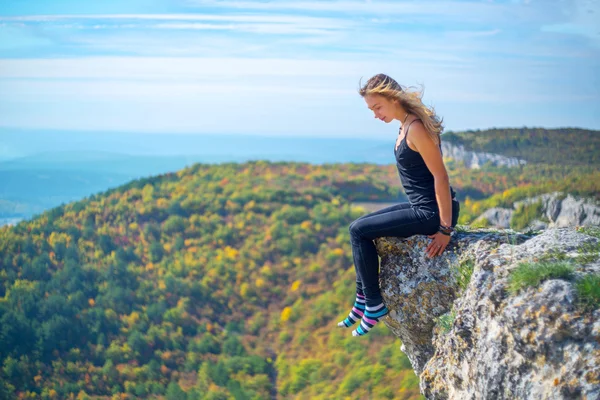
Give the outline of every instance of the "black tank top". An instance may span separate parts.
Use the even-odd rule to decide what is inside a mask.
[[[412,206],[425,207],[437,211],[438,207],[435,194],[434,177],[428,168],[419,152],[412,150],[408,145],[406,140],[410,125],[419,118],[410,122],[402,139],[397,149],[394,146],[394,152],[396,163],[401,182],[409,202]],[[451,197],[455,199],[455,193],[452,187],[450,187]],[[440,153],[442,151],[440,142]]]

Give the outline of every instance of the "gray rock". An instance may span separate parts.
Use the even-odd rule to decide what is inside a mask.
[[[595,200],[588,198],[578,198],[570,194],[567,195],[559,192],[554,192],[541,195],[515,202],[512,209],[498,207],[489,209],[482,213],[478,218],[473,221],[473,225],[485,218],[488,222],[488,226],[503,229],[509,228],[511,220],[515,210],[521,205],[528,205],[540,202],[541,206],[540,215],[524,230],[541,230],[549,228],[587,226],[600,226],[600,207]]]
[[[540,201],[542,205],[542,215],[540,216],[549,219],[548,228],[561,227],[592,226],[600,226],[600,207],[595,200],[588,198],[579,198],[572,195],[558,192],[554,192],[530,198],[520,201],[514,203],[515,210],[521,204],[532,204]]]
[[[536,219],[530,223],[527,229],[528,230],[534,231],[538,231],[543,230],[548,228],[548,223]]]
[[[597,248],[598,239],[567,228],[547,230],[536,236],[518,234],[508,230],[499,232],[484,230],[458,233],[442,256],[430,260],[424,253],[429,240],[426,236],[414,236],[410,238],[380,238],[375,241],[381,260],[380,282],[384,299],[391,313],[382,320],[402,341],[402,347],[420,380],[421,393],[428,399],[600,399],[600,309],[584,312],[577,305],[576,280],[588,274],[600,272],[600,261],[596,260],[583,265],[576,263],[583,248]],[[537,287],[523,289],[515,295],[508,293],[509,275],[521,262],[537,260],[548,253],[563,254],[574,262],[576,273],[571,280],[555,279],[546,280]],[[467,260],[472,260],[473,272],[467,287],[462,294],[457,282],[456,267]],[[444,333],[435,320],[453,308],[455,316],[449,332]]]
[[[452,158],[456,160],[462,161],[467,168],[478,169],[487,163],[489,163],[494,166],[500,166],[515,167],[521,165],[526,164],[526,160],[522,160],[512,157],[508,157],[501,155],[492,153],[480,152],[475,152],[466,150],[463,145],[456,145],[442,141],[442,151],[445,157]]]
[[[494,207],[496,208],[491,208],[485,211],[476,221],[483,218],[487,219],[489,226],[498,228],[505,229],[510,227],[510,223],[514,210],[504,208]]]

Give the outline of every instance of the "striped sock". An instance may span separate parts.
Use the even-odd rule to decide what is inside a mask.
[[[362,318],[365,310],[365,298],[364,294],[357,293],[355,302],[353,307],[347,318],[338,324],[339,327],[349,327],[355,323]]]
[[[366,306],[366,310],[360,324],[356,330],[352,331],[352,336],[362,336],[367,334],[377,323],[381,318],[389,313],[388,308],[381,302],[378,306]]]

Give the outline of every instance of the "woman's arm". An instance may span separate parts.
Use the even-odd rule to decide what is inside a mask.
[[[447,227],[452,225],[452,204],[450,186],[448,174],[444,164],[441,152],[438,146],[433,140],[422,124],[418,123],[411,127],[410,142],[407,140],[407,144],[412,144],[421,155],[424,161],[434,178],[435,193],[440,215],[440,224]],[[438,232],[430,236],[433,240],[428,247],[427,251],[431,257],[439,255],[444,251],[450,240],[450,236]]]

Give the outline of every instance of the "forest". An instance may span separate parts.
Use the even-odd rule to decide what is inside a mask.
[[[340,398],[421,399],[415,374],[396,337],[382,323],[360,341],[335,325],[348,314],[354,300],[354,270],[347,226],[366,211],[355,203],[404,201],[395,165],[335,164],[253,161],[243,163],[199,164],[174,172],[136,180],[123,185],[44,212],[31,220],[0,228],[0,398],[41,399],[126,399],[130,398],[195,399]],[[519,168],[466,169],[458,160],[445,160],[451,181],[462,203],[459,224],[466,226],[488,207],[509,206],[515,201],[543,193],[561,191],[599,200],[600,175],[596,153],[585,162],[545,163],[533,161]],[[479,149],[487,151],[495,145],[482,140]]]

